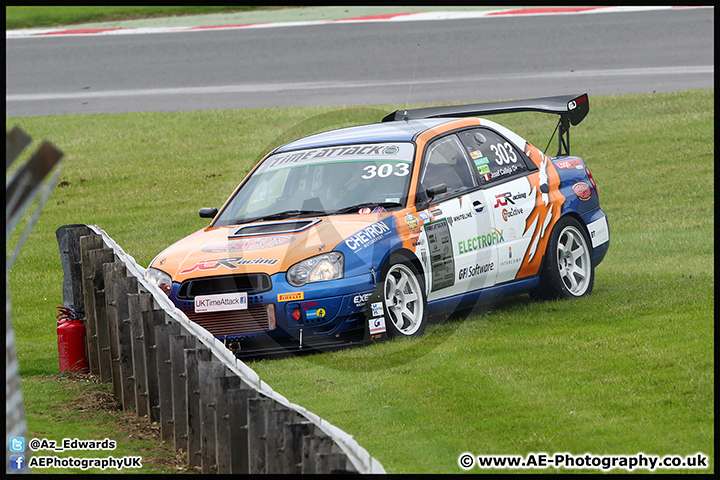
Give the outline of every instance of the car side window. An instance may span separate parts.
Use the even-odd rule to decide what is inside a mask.
[[[497,133],[487,128],[477,128],[460,132],[459,136],[466,151],[471,158],[480,177],[481,185],[485,185],[526,173],[528,169],[525,158],[525,154],[520,151],[506,139]]]
[[[435,141],[428,147],[425,159],[425,163],[420,179],[421,185],[425,188],[433,187],[443,184],[447,187],[447,193],[442,196],[452,195],[476,187],[477,181],[472,171],[463,147],[456,135],[449,135]]]

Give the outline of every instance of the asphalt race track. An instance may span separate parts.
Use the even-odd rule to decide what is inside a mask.
[[[153,111],[179,111],[315,105],[363,105],[392,104],[401,108],[409,98],[410,103],[472,102],[585,92],[591,95],[662,92],[714,87],[714,8],[682,8],[678,9],[563,15],[515,16],[416,21],[303,24],[263,28],[212,29],[196,31],[118,35],[52,35],[6,39],[6,117]]]

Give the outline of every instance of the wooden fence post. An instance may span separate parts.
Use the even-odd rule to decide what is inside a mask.
[[[118,336],[118,309],[114,291],[117,285],[112,281],[116,278],[124,278],[126,274],[126,268],[121,262],[115,263],[107,263],[102,265],[103,275],[105,289],[106,314],[110,352],[111,364],[111,371],[113,387],[113,392],[117,400],[122,404],[122,385],[120,365],[120,344]]]
[[[227,367],[210,354],[210,360],[199,360],[198,369],[200,400],[200,407],[201,423],[200,427],[201,449],[201,458],[202,472],[206,474],[211,473],[217,473],[217,465],[216,452],[217,448],[216,439],[216,430],[215,413],[218,401],[219,389],[218,379],[225,376],[227,372]]]
[[[160,384],[160,380],[158,374],[158,367],[157,350],[155,332],[155,326],[166,324],[166,312],[161,309],[154,309],[154,302],[151,310],[143,313],[143,335],[145,339],[146,347],[146,379],[148,396],[149,418],[151,423],[160,422],[160,402],[159,398]]]
[[[281,473],[292,474],[301,474],[301,467],[303,459],[303,441],[304,437],[310,435],[314,430],[314,425],[308,421],[297,421],[285,424],[284,430],[284,447],[280,461],[283,466]]]
[[[132,347],[128,303],[128,293],[138,293],[138,280],[134,277],[126,277],[126,267],[121,263],[106,264],[104,268],[106,287],[106,301],[108,308],[108,318],[114,319],[117,345],[117,370],[113,371],[113,383],[115,383],[117,373],[120,384],[120,391],[123,409],[127,410],[135,405],[134,382],[132,360]],[[110,329],[114,330],[111,324]],[[111,280],[107,281],[109,276]]]
[[[231,435],[231,430],[239,428],[236,422],[231,422],[230,399],[232,395],[232,390],[236,390],[241,387],[242,381],[239,377],[233,375],[217,377],[215,380],[217,392],[217,401],[214,409],[215,419],[215,437],[217,474],[227,474],[231,473],[232,456]]]
[[[85,307],[83,289],[81,260],[80,237],[92,234],[92,232],[86,225],[76,227],[67,229],[68,255],[70,274],[72,285],[72,293],[75,311],[85,313]]]
[[[220,388],[216,412],[217,438],[217,455],[218,473],[249,474],[248,419],[248,402],[250,398],[257,398],[259,393],[236,376],[220,377]],[[219,440],[227,437],[227,442]]]
[[[341,452],[332,452],[328,453],[317,453],[316,465],[319,473],[324,473],[334,474],[343,473],[350,473],[347,468],[347,456]]]
[[[188,455],[188,462],[191,467],[201,466],[201,441],[200,430],[201,426],[200,399],[200,388],[198,367],[198,363],[202,360],[210,360],[211,356],[210,350],[204,348],[184,349],[186,373],[187,417]]]
[[[56,236],[60,252],[61,264],[63,271],[63,281],[62,285],[63,299],[63,306],[74,306],[73,291],[70,268],[70,264],[68,246],[68,234],[67,230],[71,228],[82,227],[86,225],[82,224],[72,224],[59,227],[56,231]]]
[[[166,441],[173,437],[174,429],[173,388],[173,375],[171,367],[171,357],[170,340],[171,336],[179,336],[181,328],[177,322],[172,322],[154,326],[155,335],[156,357],[159,401],[158,401],[161,430],[161,440]],[[175,448],[177,451],[177,440],[175,440]]]
[[[328,436],[316,428],[316,433],[304,437],[302,441],[302,460],[301,473],[306,474],[327,473],[319,468],[318,461],[318,454],[330,453],[333,445],[333,440]]]
[[[153,303],[153,298],[151,294],[147,293],[130,293],[128,296],[128,306],[130,325],[130,335],[132,347],[132,374],[134,378],[134,390],[136,409],[136,415],[139,419],[145,417],[150,418],[150,410],[147,375],[147,365],[146,352],[148,344],[145,340],[144,317],[148,312],[152,311]]]
[[[188,452],[187,402],[187,385],[186,379],[187,375],[185,365],[184,350],[188,348],[194,348],[196,344],[196,338],[184,335],[172,335],[170,339],[171,370],[173,409],[173,426],[174,446],[176,451],[181,451]]]
[[[266,427],[265,412],[275,407],[276,401],[266,397],[252,398],[248,400],[248,447],[249,469],[249,474],[263,474],[267,472],[266,455]]]
[[[294,410],[278,405],[276,408],[265,411],[266,427],[266,451],[265,455],[266,463],[266,474],[275,474],[284,473],[292,467],[284,463],[286,449],[289,450],[292,444],[291,440],[285,438],[285,425],[300,420],[299,416]]]
[[[112,264],[115,260],[113,250],[109,248],[99,248],[101,249],[89,250],[83,257],[83,264],[82,268],[83,276],[86,281],[85,288],[86,319],[88,323],[94,322],[97,338],[97,351],[101,382],[106,383],[112,383],[112,361],[110,345],[110,336],[107,310],[105,284],[103,269],[104,264]]]
[[[103,245],[102,237],[99,235],[88,235],[80,237],[81,278],[82,280],[85,311],[85,320],[87,348],[89,373],[93,375],[100,375],[101,371],[96,317],[95,300],[95,291],[92,284],[91,265],[88,258],[88,253],[93,250],[102,249]]]

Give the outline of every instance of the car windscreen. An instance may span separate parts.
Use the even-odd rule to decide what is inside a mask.
[[[275,153],[265,159],[236,193],[217,218],[214,226],[231,225],[255,221],[288,218],[295,216],[309,216],[367,212],[400,208],[406,205],[415,148],[413,143],[380,143],[343,145]]]

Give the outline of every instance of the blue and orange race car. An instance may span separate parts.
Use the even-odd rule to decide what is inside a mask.
[[[221,340],[239,356],[323,348],[388,336],[419,336],[424,332],[429,316],[472,308],[476,304],[523,292],[539,298],[580,297],[592,292],[595,268],[609,250],[609,222],[599,203],[597,187],[583,160],[569,155],[569,127],[580,123],[589,111],[588,95],[582,94],[523,100],[396,111],[376,124],[351,127],[308,136],[276,148],[251,171],[221,208],[201,208],[200,217],[212,218],[210,225],[171,245],[153,260],[146,273],[190,319]],[[477,116],[533,110],[558,115],[559,145],[557,156],[549,157],[508,128]]]

